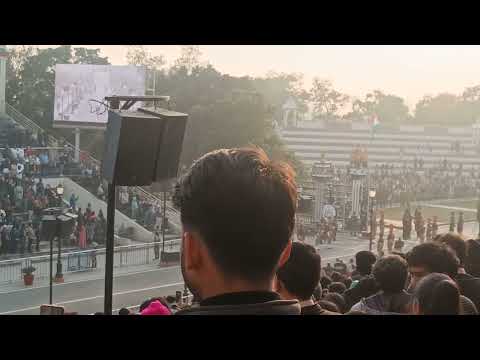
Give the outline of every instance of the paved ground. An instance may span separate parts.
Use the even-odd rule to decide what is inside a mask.
[[[115,271],[113,309],[136,305],[149,297],[163,295],[175,294],[175,290],[183,290],[183,281],[179,266],[160,268],[156,265],[145,265],[141,266],[133,266],[128,269],[119,269]],[[104,284],[103,273],[99,272],[82,273],[67,276],[65,284],[55,284],[53,290],[53,297],[54,303],[65,306],[68,311],[76,311],[83,315],[103,310],[103,298]],[[37,281],[34,288],[26,288],[20,283],[0,287],[0,314],[38,314],[40,305],[49,302],[49,287],[47,281]],[[353,257],[356,252],[363,249],[368,249],[368,240],[363,239],[347,238],[340,235],[336,243],[329,245],[321,245],[317,247],[325,263],[329,262],[334,263],[336,257]]]
[[[113,306],[116,309],[137,305],[147,298],[157,296],[173,295],[175,291],[183,289],[183,281],[179,266],[173,266],[161,268],[154,264],[135,266],[115,270]],[[81,314],[89,314],[103,309],[104,278],[102,271],[93,271],[85,273],[73,274],[67,276],[65,284],[55,284],[53,290],[53,297],[54,303],[65,306],[67,311],[76,311]],[[49,289],[47,281],[37,281],[34,288],[26,288],[20,283],[6,285],[0,288],[0,314],[39,314],[39,306],[49,301]],[[347,261],[358,251],[368,249],[368,239],[359,239],[339,234],[337,241],[331,244],[318,245],[317,248],[322,257],[324,267],[329,262],[333,264],[336,258],[343,258]],[[475,223],[465,224],[465,233],[478,233],[478,225]],[[405,252],[418,243],[413,240],[406,242]],[[447,231],[447,227],[441,227],[439,231]],[[313,244],[313,239],[306,239],[309,243]],[[376,249],[375,243],[372,249]]]

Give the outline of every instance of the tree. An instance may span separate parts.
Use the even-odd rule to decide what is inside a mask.
[[[108,57],[100,57],[100,49],[76,48],[74,48],[74,54],[72,60],[72,64],[80,64],[103,65],[109,65]]]
[[[181,51],[180,57],[176,59],[173,68],[178,69],[184,68],[190,74],[194,68],[200,66],[200,59],[202,54],[199,47],[200,46],[192,45],[190,46],[182,46]]]
[[[270,71],[265,77],[260,77],[252,79],[251,80],[256,91],[262,94],[267,105],[271,107],[275,113],[274,116],[278,121],[283,115],[282,110],[282,106],[290,96],[294,99],[298,107],[298,111],[301,115],[308,111],[308,102],[310,98],[310,94],[303,88],[303,74],[297,73],[278,73]]]
[[[128,64],[140,66],[144,66],[149,69],[159,70],[166,64],[165,58],[161,55],[153,56],[150,51],[149,51],[142,45],[138,45],[134,46],[130,46],[127,52],[126,57]]]
[[[334,89],[332,83],[328,80],[323,80],[318,78],[314,78],[312,87],[310,91],[315,113],[317,117],[327,119],[333,119],[339,117],[339,112],[347,103],[349,99],[348,95],[342,94]]]
[[[352,107],[352,112],[345,117],[355,120],[362,119],[369,119],[375,114],[379,119],[380,123],[390,124],[401,123],[408,119],[409,119],[409,110],[403,99],[394,95],[387,95],[377,89],[372,93],[367,94],[364,101],[358,99],[353,102]]]
[[[461,98],[449,93],[443,93],[434,97],[430,96],[426,96],[419,101],[416,105],[415,112],[415,119],[417,123],[422,124],[449,125],[457,124],[458,125],[467,123],[472,120],[465,116],[467,114],[463,111],[459,111],[462,107]]]
[[[462,95],[458,105],[459,107],[459,112],[463,114],[462,116],[465,122],[469,123],[470,122],[474,122],[480,119],[480,85],[476,85],[478,86],[470,87],[466,88]]]
[[[189,165],[194,159],[215,148],[243,146],[253,143],[263,147],[273,157],[293,162],[298,170],[302,164],[295,161],[294,155],[287,151],[273,130],[271,104],[261,92],[255,89],[259,83],[272,85],[272,91],[265,91],[267,95],[279,94],[278,101],[284,96],[297,91],[293,84],[298,77],[289,76],[287,81],[276,79],[257,82],[250,77],[236,77],[220,73],[211,64],[190,66],[199,62],[194,52],[187,52],[179,67],[174,67],[167,70],[162,68],[161,56],[156,58],[143,48],[129,48],[128,62],[137,65],[147,65],[155,68],[157,82],[156,93],[170,95],[172,109],[189,114],[181,160],[182,164]],[[78,48],[72,49],[69,45],[49,49],[21,48],[15,49],[15,53],[9,61],[9,99],[16,101],[12,104],[21,112],[30,117],[44,128],[50,128],[53,116],[53,104],[55,72],[55,63],[87,63],[102,64],[108,61],[96,50]],[[87,149],[97,157],[101,157],[103,146],[103,133],[86,131],[86,136],[83,135],[82,148]],[[71,135],[70,131],[53,130],[66,135]],[[281,89],[275,88],[281,82]]]

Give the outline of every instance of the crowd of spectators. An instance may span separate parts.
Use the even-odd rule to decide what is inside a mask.
[[[292,242],[296,205],[296,188],[293,171],[288,165],[271,162],[262,150],[255,148],[220,150],[209,153],[196,162],[178,182],[173,199],[180,210],[183,229],[181,268],[185,283],[194,296],[194,302],[175,311],[169,302],[162,298],[148,299],[141,307],[139,314],[175,315],[362,315],[405,314],[428,315],[477,315],[480,304],[479,240],[466,240],[456,233],[439,234],[432,241],[417,245],[406,254],[398,252],[379,257],[368,251],[361,251],[356,254],[354,263],[337,263],[332,267],[329,263],[323,270],[321,255],[310,245],[300,242]],[[122,314],[131,313],[126,309],[122,309]]]
[[[370,181],[375,184],[377,193],[376,196],[378,206],[385,208],[398,204],[402,206],[408,206],[410,202],[417,201],[431,200],[443,198],[476,196],[480,183],[480,171],[472,169],[469,173],[460,171],[456,173],[442,167],[431,168],[424,171],[420,171],[414,168],[409,168],[396,172],[392,166],[382,165],[375,168],[371,175]]]

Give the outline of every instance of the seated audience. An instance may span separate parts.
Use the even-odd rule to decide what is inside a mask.
[[[447,275],[438,273],[430,273],[419,280],[419,281],[413,293],[414,299],[412,306],[412,313],[420,315],[461,315],[461,307],[460,292],[457,284]]]
[[[409,293],[414,291],[418,283],[422,278],[431,273],[439,273],[444,274],[453,279],[457,274],[459,266],[459,261],[452,249],[444,244],[437,242],[435,243],[426,243],[415,246],[407,255],[408,268],[411,276],[411,280],[408,289]],[[476,307],[470,299],[461,294],[460,298],[462,315],[474,315],[478,314]]]
[[[480,309],[480,278],[475,277],[465,271],[465,267],[467,252],[467,244],[457,233],[448,233],[439,238],[439,242],[444,243],[452,249],[456,255],[459,261],[459,267],[456,275],[454,278],[460,288],[461,294],[469,298],[474,303],[477,308],[477,310]]]

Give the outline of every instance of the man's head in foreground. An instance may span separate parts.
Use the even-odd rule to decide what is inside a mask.
[[[184,279],[191,292],[202,299],[222,294],[246,291],[272,291],[275,271],[286,262],[289,256],[297,201],[296,185],[292,168],[286,164],[271,162],[262,149],[253,148],[224,149],[211,152],[198,159],[176,185],[174,201],[181,213],[182,231],[182,247],[181,266]]]

